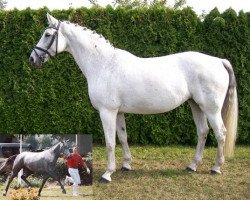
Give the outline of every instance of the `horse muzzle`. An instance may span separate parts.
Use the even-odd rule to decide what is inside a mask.
[[[44,61],[44,58],[37,59],[35,60],[33,56],[30,56],[29,59],[30,65],[33,65],[31,66],[39,68],[43,65]]]

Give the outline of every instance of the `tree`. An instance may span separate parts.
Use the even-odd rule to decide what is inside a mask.
[[[122,6],[123,7],[131,8],[138,7],[146,7],[157,6],[172,7],[168,4],[168,0],[115,0],[113,3],[113,5],[114,7],[118,5]],[[174,9],[178,9],[181,8],[186,5],[187,0],[175,0],[175,2],[173,6]]]
[[[51,137],[50,135],[43,135],[40,145],[42,146],[40,147],[44,149],[45,148],[50,148],[52,146],[52,142]]]
[[[38,142],[35,137],[35,135],[29,135],[28,137],[24,139],[25,144],[26,143],[31,144],[33,150],[36,150],[38,147]]]
[[[95,6],[99,6],[98,1],[99,0],[89,0],[90,3]]]
[[[187,0],[175,0],[175,3],[173,7],[175,9],[179,9],[186,5]]]
[[[158,6],[171,7],[168,3],[168,0],[114,0],[113,3],[113,7],[119,6],[128,8],[143,7]],[[188,0],[175,0],[175,2],[173,6],[172,6],[173,9],[177,9],[181,8],[186,5],[186,1]],[[89,0],[89,2],[93,5],[98,6],[98,0]]]
[[[8,2],[4,0],[0,0],[0,11],[4,10],[5,6],[6,8],[7,3]]]

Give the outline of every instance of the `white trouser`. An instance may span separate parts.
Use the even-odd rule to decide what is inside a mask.
[[[78,189],[78,184],[79,184],[81,183],[80,178],[79,172],[78,169],[70,168],[69,167],[68,171],[71,177],[70,176],[69,181],[73,183],[73,196],[77,196],[78,194],[77,187]]]
[[[78,169],[73,168],[69,168],[68,171],[73,181],[73,185],[79,185],[81,183],[80,178],[79,172]]]

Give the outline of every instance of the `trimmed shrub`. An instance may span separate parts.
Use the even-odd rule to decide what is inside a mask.
[[[46,14],[48,9],[44,8],[39,10],[8,11],[0,12],[0,39],[1,43],[0,54],[0,133],[5,134],[17,133],[30,134],[44,134],[48,133],[63,134],[69,134],[82,133],[93,134],[94,142],[102,143],[104,139],[102,127],[98,114],[91,106],[88,96],[86,79],[82,75],[71,55],[63,53],[51,60],[41,69],[35,69],[29,66],[28,58],[33,47],[38,41],[47,24]],[[239,12],[238,16],[234,10],[230,9],[221,14],[216,8],[208,14],[202,22],[192,9],[175,10],[159,7],[131,9],[120,8],[114,9],[109,6],[105,8],[94,7],[90,9],[85,8],[53,11],[53,15],[62,20],[69,20],[97,31],[112,42],[116,47],[124,49],[142,57],[160,56],[190,50],[197,51],[216,56],[229,59],[233,65],[237,79],[240,110],[238,142],[242,144],[250,144],[249,127],[249,66],[250,18],[249,13]],[[127,127],[129,141],[136,144],[154,144],[158,145],[179,144],[194,145],[197,139],[196,131],[189,106],[185,104],[168,113],[157,115],[139,115],[127,114]],[[215,141],[211,133],[207,142],[212,145]]]

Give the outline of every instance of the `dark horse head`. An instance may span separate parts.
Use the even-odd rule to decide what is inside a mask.
[[[66,192],[63,186],[60,181],[60,179],[57,174],[55,168],[56,163],[58,159],[62,152],[66,157],[70,156],[69,148],[67,142],[68,141],[61,141],[49,149],[42,152],[23,152],[17,155],[14,161],[12,171],[9,178],[5,191],[4,196],[6,195],[10,184],[14,178],[18,175],[18,173],[22,168],[23,170],[23,174],[21,178],[30,186],[32,185],[25,179],[32,174],[37,173],[42,174],[43,176],[43,181],[38,193],[38,196],[40,196],[43,187],[48,178],[51,177],[58,181],[61,187],[63,193],[67,193]]]

